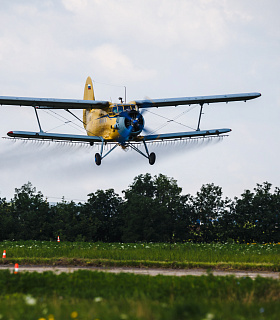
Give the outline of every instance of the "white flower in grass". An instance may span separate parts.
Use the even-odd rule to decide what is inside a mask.
[[[26,304],[31,306],[36,305],[37,301],[35,298],[30,295],[27,295],[24,297],[25,301]]]
[[[206,314],[206,317],[202,320],[210,320],[214,319],[215,315],[211,313],[207,313],[209,314]]]
[[[95,297],[94,300],[96,302],[100,302],[104,299],[101,297]]]

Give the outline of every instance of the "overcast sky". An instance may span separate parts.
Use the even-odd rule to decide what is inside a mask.
[[[186,144],[175,146],[151,146],[150,150],[158,154],[155,166],[150,166],[145,158],[131,151],[116,150],[104,159],[100,168],[94,162],[95,148],[16,142],[0,139],[0,197],[13,198],[14,190],[29,181],[51,201],[61,198],[87,200],[87,194],[97,190],[113,188],[119,194],[131,184],[135,176],[149,172],[153,175],[164,174],[177,180],[184,193],[195,194],[203,184],[210,183],[221,186],[225,195],[231,198],[241,195],[245,189],[253,190],[257,183],[270,182],[275,187],[280,187],[279,152],[280,88],[280,2],[275,0],[105,0],[0,0],[0,95],[82,99],[85,79],[90,75],[94,81],[96,99],[117,102],[119,96],[124,97],[124,85],[127,89],[127,100],[150,98],[163,98],[249,92],[262,92],[262,97],[252,101],[215,104],[205,107],[200,129],[232,128],[231,132],[227,138],[210,142]],[[180,107],[160,108],[144,114],[147,127],[152,131],[162,127],[157,133],[187,131],[186,125],[195,129],[199,108]],[[38,127],[33,109],[28,107],[0,106],[0,137],[5,137],[9,130],[22,130],[37,131]],[[40,110],[39,114],[44,131],[84,134],[83,130],[65,124],[70,117],[63,110],[54,114]],[[185,111],[182,116],[176,119],[181,125],[170,122],[160,116],[174,119]],[[81,111],[76,111],[77,116],[82,116]]]

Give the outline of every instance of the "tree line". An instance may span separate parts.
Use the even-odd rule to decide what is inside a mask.
[[[46,200],[41,192],[37,192],[30,182],[15,190],[14,198],[8,201],[4,198],[0,198],[0,241],[7,240],[56,240],[58,235],[62,241],[136,242],[141,241],[164,242],[191,241],[196,242],[237,241],[241,243],[256,242],[280,242],[280,188],[275,188],[274,192],[270,183],[257,184],[253,191],[247,190],[239,197],[233,199],[223,198],[222,188],[213,184],[202,185],[201,189],[194,196],[189,194],[183,195],[182,190],[174,179],[161,174],[153,177],[149,174],[142,174],[135,177],[131,185],[124,191],[122,196],[115,193],[114,189],[101,190],[88,194],[88,200],[84,203],[79,203],[62,201],[52,205]]]

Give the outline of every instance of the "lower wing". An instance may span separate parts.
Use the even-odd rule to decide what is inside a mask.
[[[212,129],[210,130],[195,131],[185,132],[170,133],[164,134],[159,134],[142,136],[138,136],[133,140],[136,141],[151,141],[172,139],[189,138],[201,137],[210,136],[215,136],[220,135],[231,132],[231,129]]]
[[[118,143],[118,141],[111,140],[107,140],[102,137],[98,136],[77,135],[69,134],[50,133],[40,132],[16,131],[11,131],[6,134],[10,137],[17,138],[33,139],[50,140],[70,141],[77,142],[87,142],[91,143],[96,142],[114,142]],[[210,130],[195,131],[185,132],[169,133],[165,134],[159,134],[142,136],[138,136],[129,141],[130,142],[152,141],[173,139],[188,138],[202,137],[209,136],[216,136],[231,132],[231,129],[212,129]]]
[[[104,140],[106,140],[101,137],[97,136],[94,136],[80,135],[64,134],[52,133],[38,132],[17,131],[11,131],[6,134],[10,137],[17,138],[35,139],[56,140],[66,141],[87,142],[101,142]]]

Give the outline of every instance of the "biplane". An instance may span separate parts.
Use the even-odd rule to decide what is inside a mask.
[[[97,144],[101,151],[95,154],[95,161],[96,165],[100,165],[102,160],[118,146],[124,149],[130,148],[147,158],[151,165],[155,164],[156,156],[154,152],[149,152],[147,144],[149,142],[198,138],[213,136],[217,137],[229,133],[232,129],[220,129],[200,130],[200,125],[202,113],[204,105],[221,102],[246,101],[260,97],[261,93],[250,93],[204,96],[158,99],[151,99],[137,100],[127,103],[120,98],[120,103],[114,103],[107,101],[101,101],[95,100],[92,78],[88,77],[85,84],[83,100],[65,99],[35,98],[16,97],[0,96],[0,105],[30,106],[34,108],[39,128],[39,132],[17,131],[10,131],[6,134],[12,138],[35,139],[54,141],[67,141],[87,143],[91,145]],[[169,107],[181,105],[192,105],[194,104],[200,105],[200,110],[198,118],[197,129],[193,131],[157,134],[140,134],[146,132],[143,111],[149,108]],[[80,119],[86,132],[86,135],[65,134],[44,132],[41,125],[37,110],[39,109],[63,109],[70,113],[75,117],[77,116],[69,110],[74,109],[83,109],[83,119]],[[104,152],[104,145],[111,144],[109,151]],[[145,146],[141,151],[139,145]]]

